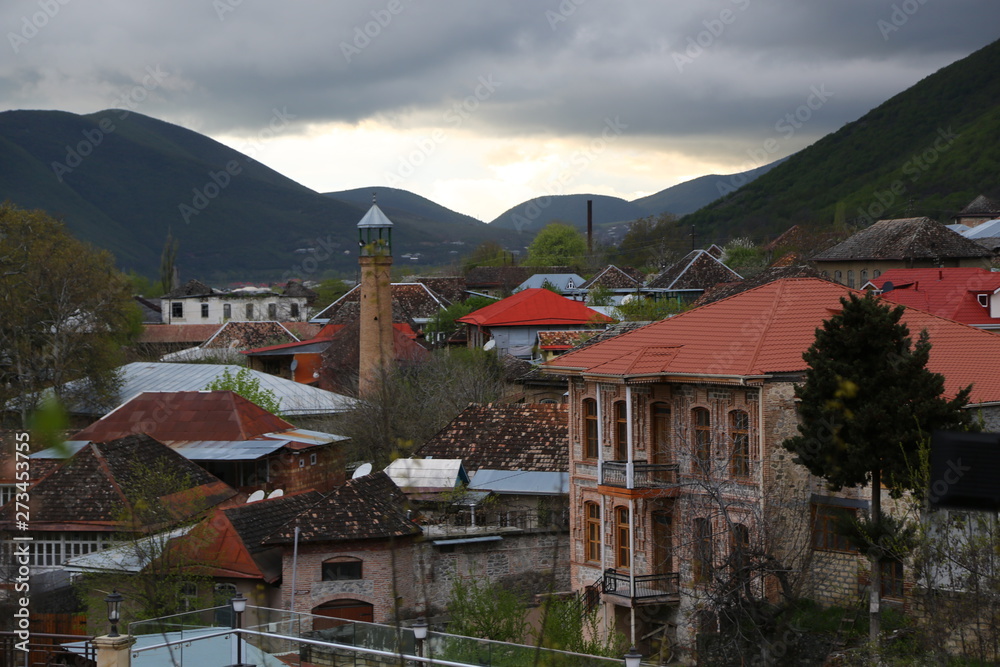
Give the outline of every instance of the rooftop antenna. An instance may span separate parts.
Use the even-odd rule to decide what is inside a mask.
[[[376,205],[377,193],[373,191],[372,194],[372,204],[375,205]]]

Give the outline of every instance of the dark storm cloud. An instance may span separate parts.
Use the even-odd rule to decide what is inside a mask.
[[[250,133],[266,125],[275,109],[285,109],[301,123],[379,117],[396,123],[441,121],[453,105],[474,94],[485,78],[498,84],[467,127],[492,136],[589,136],[600,132],[604,119],[618,117],[629,125],[628,135],[661,142],[706,140],[720,151],[741,149],[775,133],[775,124],[804,104],[818,86],[834,93],[799,131],[796,142],[818,137],[853,119],[942,66],[992,41],[1000,9],[992,0],[817,1],[785,0],[725,0],[664,3],[557,0],[494,3],[439,1],[253,3],[249,0],[189,0],[167,3],[61,0],[5,2],[0,11],[6,54],[0,61],[0,103],[6,108],[58,108],[85,113],[112,105],[126,91],[142,82],[150,66],[168,73],[135,109],[210,133]]]

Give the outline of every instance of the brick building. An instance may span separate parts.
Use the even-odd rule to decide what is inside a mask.
[[[801,355],[813,341],[815,329],[838,308],[848,289],[822,279],[795,278],[776,281],[682,314],[570,352],[545,365],[554,372],[569,376],[569,418],[572,587],[600,606],[606,627],[618,629],[635,641],[644,655],[654,655],[666,640],[693,651],[696,633],[718,628],[711,606],[720,581],[744,570],[748,553],[768,552],[782,567],[755,571],[744,583],[760,599],[777,595],[777,588],[794,578],[801,594],[828,602],[858,599],[866,561],[831,530],[831,516],[868,507],[865,489],[833,494],[793,462],[780,443],[797,432],[794,384],[802,380],[806,367]],[[933,346],[928,368],[945,376],[946,395],[974,382],[971,403],[983,411],[989,429],[995,418],[989,406],[1000,398],[1000,378],[966,360],[995,358],[1000,352],[1000,337],[908,308],[902,318],[912,332],[928,329]],[[887,598],[904,589],[903,563],[886,575]]]

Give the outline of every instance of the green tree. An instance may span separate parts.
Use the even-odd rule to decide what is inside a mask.
[[[497,301],[488,297],[474,296],[462,302],[453,304],[435,313],[425,327],[425,331],[429,339],[452,336],[460,327],[456,320]]]
[[[809,366],[803,383],[796,387],[800,415],[799,434],[782,443],[809,472],[823,478],[831,489],[869,485],[872,490],[869,535],[885,535],[890,526],[882,520],[879,489],[884,480],[894,498],[908,491],[920,495],[923,489],[915,472],[920,470],[920,453],[934,429],[974,429],[972,415],[962,409],[969,399],[970,387],[962,390],[950,400],[943,397],[945,378],[926,369],[931,346],[927,332],[923,331],[913,346],[907,326],[901,320],[904,307],[891,308],[870,294],[860,297],[854,294],[841,299],[842,311],[825,322],[816,333],[816,339],[803,356]],[[878,596],[883,549],[877,542],[866,546],[872,563],[873,601],[870,628],[873,644],[877,646],[879,627]]]
[[[583,264],[587,254],[587,240],[576,228],[564,223],[554,222],[549,224],[538,233],[528,248],[526,258],[524,262],[524,266],[573,266]]]
[[[23,424],[48,387],[64,403],[77,396],[109,405],[115,403],[120,382],[117,369],[124,360],[123,348],[141,333],[141,314],[133,300],[129,280],[116,269],[111,255],[74,239],[61,223],[41,211],[25,211],[7,203],[0,205],[0,387],[0,401],[5,402],[17,396]]]
[[[767,267],[767,257],[763,250],[747,237],[740,237],[732,240],[724,247],[722,260],[727,266],[746,278],[752,277]]]
[[[615,307],[612,312],[612,316],[620,321],[645,322],[658,321],[687,310],[691,307],[677,299],[661,299],[657,300],[636,295],[635,297],[627,300]]]
[[[636,220],[630,224],[626,233],[618,247],[610,253],[608,259],[613,263],[625,264],[637,267],[643,267],[652,271],[660,271],[679,257],[681,248],[687,247],[690,242],[681,234],[674,215],[668,212],[655,217],[649,216]]]
[[[484,241],[477,246],[473,251],[463,262],[463,271],[466,271],[477,266],[502,266],[510,262],[510,255],[500,244],[495,241]]]
[[[259,378],[255,377],[251,370],[243,367],[234,376],[227,367],[224,372],[204,388],[209,391],[232,391],[260,407],[275,415],[280,416],[280,400],[273,391],[261,387]]]
[[[341,279],[332,278],[321,281],[319,285],[315,287],[317,297],[315,305],[322,309],[333,303],[349,291],[350,287]]]

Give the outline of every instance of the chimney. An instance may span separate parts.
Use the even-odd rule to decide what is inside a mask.
[[[592,255],[593,251],[593,201],[589,199],[587,201],[587,233],[588,255]]]
[[[370,209],[358,224],[359,234],[360,302],[359,374],[358,378],[359,396],[365,396],[377,389],[383,373],[394,360],[391,296],[391,268],[392,262],[391,241],[392,223],[377,206],[374,195]]]

